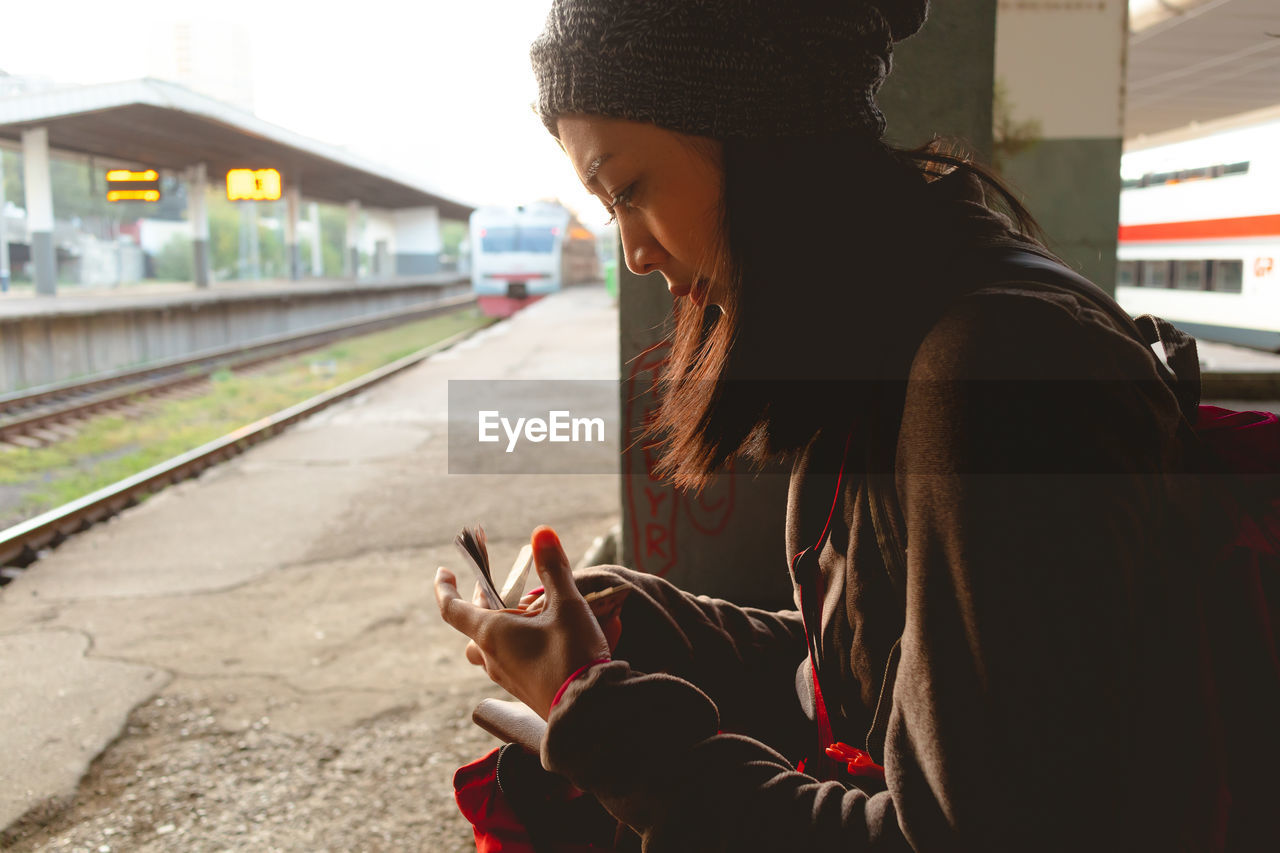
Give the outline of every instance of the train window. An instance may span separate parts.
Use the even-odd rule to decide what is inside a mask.
[[[519,251],[538,253],[549,253],[553,251],[558,230],[550,227],[525,227],[520,229],[519,244]]]
[[[487,253],[527,252],[534,253],[551,253],[555,247],[556,230],[550,227],[526,227],[493,227],[485,229],[482,233],[482,250]]]
[[[1209,262],[1209,289],[1217,292],[1242,293],[1243,265],[1242,260],[1215,260]]]
[[[1249,171],[1250,161],[1243,161],[1235,163],[1220,164],[1177,171],[1144,174],[1141,178],[1122,179],[1122,189],[1132,189],[1173,184],[1190,180],[1209,179],[1234,175],[1243,175]]]
[[[1117,263],[1116,282],[1117,286],[1136,286],[1138,275],[1138,262],[1134,261],[1121,261]]]
[[[1175,261],[1173,287],[1179,290],[1206,290],[1206,283],[1205,270],[1206,262],[1201,260],[1192,261]]]
[[[518,230],[513,227],[490,227],[482,231],[482,248],[485,253],[503,253],[516,251],[516,246]]]
[[[1140,281],[1142,287],[1165,288],[1170,286],[1169,261],[1144,261],[1141,265]]]

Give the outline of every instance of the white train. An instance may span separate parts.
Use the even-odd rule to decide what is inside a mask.
[[[472,282],[481,310],[492,316],[507,316],[525,305],[565,286],[599,280],[601,275],[595,235],[581,225],[566,208],[556,203],[536,202],[512,207],[491,206],[478,209],[470,217],[471,263]]]
[[[1208,136],[1134,151],[1123,156],[1116,299],[1132,314],[1151,313],[1165,318],[1196,337],[1280,351],[1280,123],[1279,119]]]

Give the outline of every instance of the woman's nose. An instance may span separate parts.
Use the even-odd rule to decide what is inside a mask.
[[[622,233],[623,250],[627,265],[631,272],[637,275],[644,275],[660,270],[661,266],[669,256],[663,247],[645,230],[638,228],[623,228]]]

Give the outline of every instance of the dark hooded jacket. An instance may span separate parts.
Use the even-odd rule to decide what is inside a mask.
[[[1208,850],[1224,848],[1229,817],[1201,646],[1200,491],[1189,471],[1188,426],[1152,352],[1089,298],[1041,284],[1004,279],[976,288],[945,306],[922,339],[878,441],[863,425],[819,431],[796,460],[789,494],[786,558],[816,546],[821,583],[819,678],[836,740],[870,751],[886,778],[818,778],[795,768],[817,751],[804,628],[798,611],[766,612],[682,592],[660,579],[617,569],[635,588],[622,613],[623,635],[612,662],[597,665],[569,685],[550,717],[542,754],[544,766],[569,778],[637,831],[648,851],[1051,850]],[[877,487],[890,493],[886,522],[906,550],[897,568],[871,511]],[[1009,232],[977,206],[972,215],[996,247]]]

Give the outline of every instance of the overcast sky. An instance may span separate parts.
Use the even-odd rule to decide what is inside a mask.
[[[50,77],[63,82],[85,84],[143,77],[154,61],[146,43],[171,31],[174,19],[215,16],[245,22],[251,33],[255,113],[261,118],[316,139],[346,147],[474,203],[506,203],[556,195],[584,215],[588,225],[602,225],[607,214],[579,185],[564,155],[530,110],[537,88],[528,62],[528,46],[541,30],[551,0],[318,0],[122,0],[112,3],[84,0],[15,0],[6,4],[0,29],[0,68],[11,74]]]

